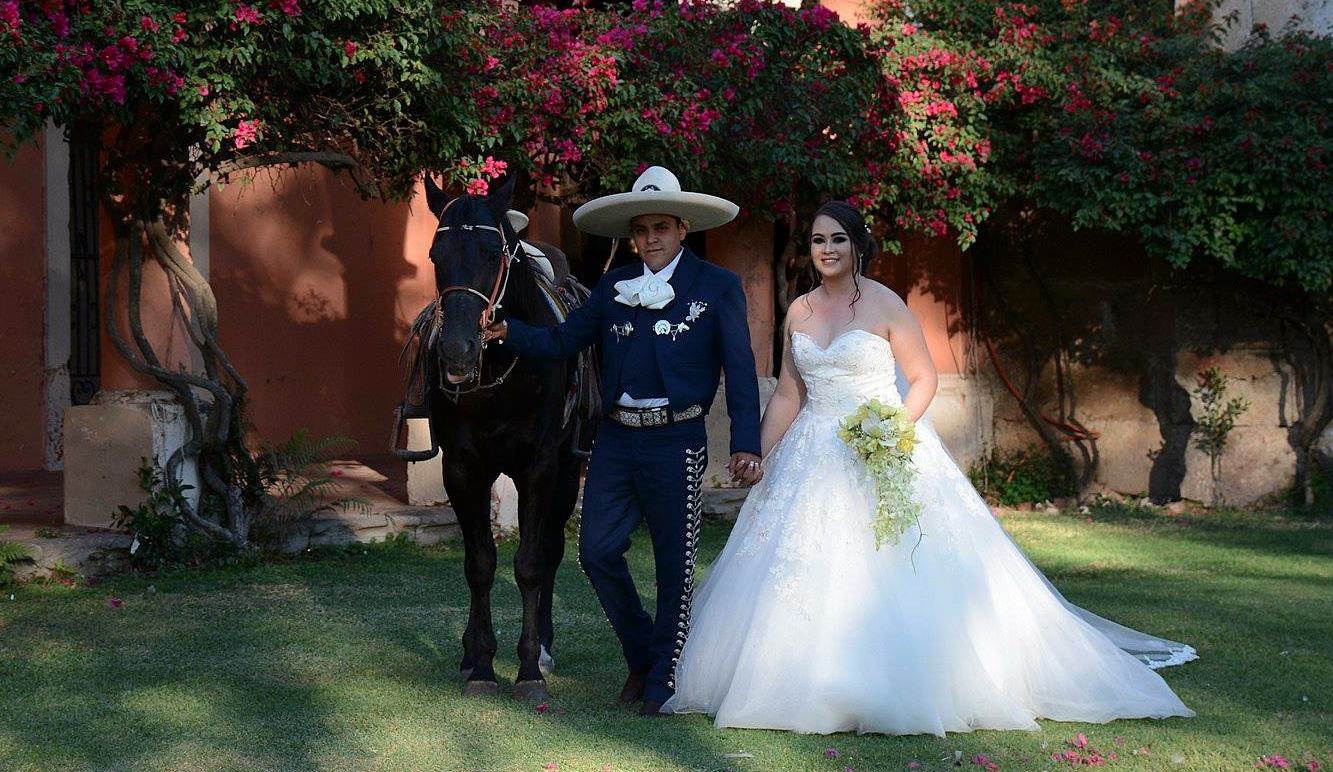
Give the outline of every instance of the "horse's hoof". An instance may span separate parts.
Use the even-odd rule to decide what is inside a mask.
[[[555,666],[555,661],[552,656],[547,650],[545,646],[542,646],[540,652],[538,666],[543,677],[548,677],[554,672]]]
[[[465,687],[464,694],[468,697],[491,697],[500,695],[500,689],[498,683],[494,681],[468,681]]]
[[[529,680],[515,682],[514,693],[515,698],[522,700],[542,701],[548,699],[549,695],[544,680]]]

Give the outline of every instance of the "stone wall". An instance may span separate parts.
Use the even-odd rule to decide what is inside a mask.
[[[1055,323],[1071,344],[1070,378],[1076,398],[1076,418],[1099,435],[1100,462],[1093,489],[1149,496],[1160,501],[1179,499],[1212,500],[1208,457],[1194,447],[1190,434],[1201,409],[1195,396],[1196,374],[1216,364],[1229,379],[1229,395],[1244,397],[1251,406],[1238,420],[1223,458],[1224,478],[1220,493],[1228,503],[1246,504],[1281,494],[1294,478],[1297,456],[1288,435],[1303,399],[1292,363],[1303,354],[1299,348],[1284,348],[1279,301],[1267,288],[1203,271],[1177,272],[1145,255],[1131,243],[1108,236],[1078,235],[1056,228],[1036,246],[1033,264],[1040,285],[1026,269],[992,260],[995,292],[1004,296],[1005,313],[993,298],[985,305],[1007,374],[1022,387],[1026,351],[1049,352]],[[994,403],[992,426],[995,446],[1017,450],[1039,440],[1016,400],[1004,387],[987,357],[979,366]],[[1054,368],[1045,358],[1036,401],[1052,412],[1056,403]]]

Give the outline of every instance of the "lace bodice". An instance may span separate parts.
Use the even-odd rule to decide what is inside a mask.
[[[871,332],[861,329],[854,329],[838,335],[826,348],[821,348],[813,338],[801,332],[792,332],[792,351],[794,361],[807,389],[806,409],[819,414],[843,416],[852,412],[872,396],[888,404],[902,404],[896,385],[895,363],[890,342]]]

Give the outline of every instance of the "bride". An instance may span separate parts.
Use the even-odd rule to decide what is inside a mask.
[[[857,456],[836,436],[838,421],[871,397],[905,408],[915,421],[925,413],[938,383],[919,323],[895,292],[859,274],[877,247],[861,215],[847,203],[830,201],[816,213],[809,248],[822,284],[791,305],[777,390],[764,415],[761,429],[765,474],[747,498],[728,542],[693,601],[689,633],[676,667],[675,692],[662,711],[715,715],[717,726],[780,729],[816,733],[847,731],[909,734],[986,729],[1037,729],[1036,718],[1091,722],[1128,718],[1194,715],[1152,669],[1195,659],[1193,648],[1135,632],[1068,603],[1011,541],[925,420],[918,420],[915,493],[923,513],[896,545],[876,550],[871,525],[876,503],[873,484]]]

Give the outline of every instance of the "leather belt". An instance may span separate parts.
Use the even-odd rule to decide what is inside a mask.
[[[608,415],[613,420],[625,426],[635,428],[663,426],[674,423],[692,419],[702,415],[704,410],[698,405],[691,405],[679,411],[673,411],[668,407],[646,408],[631,408],[618,406],[612,407]]]

